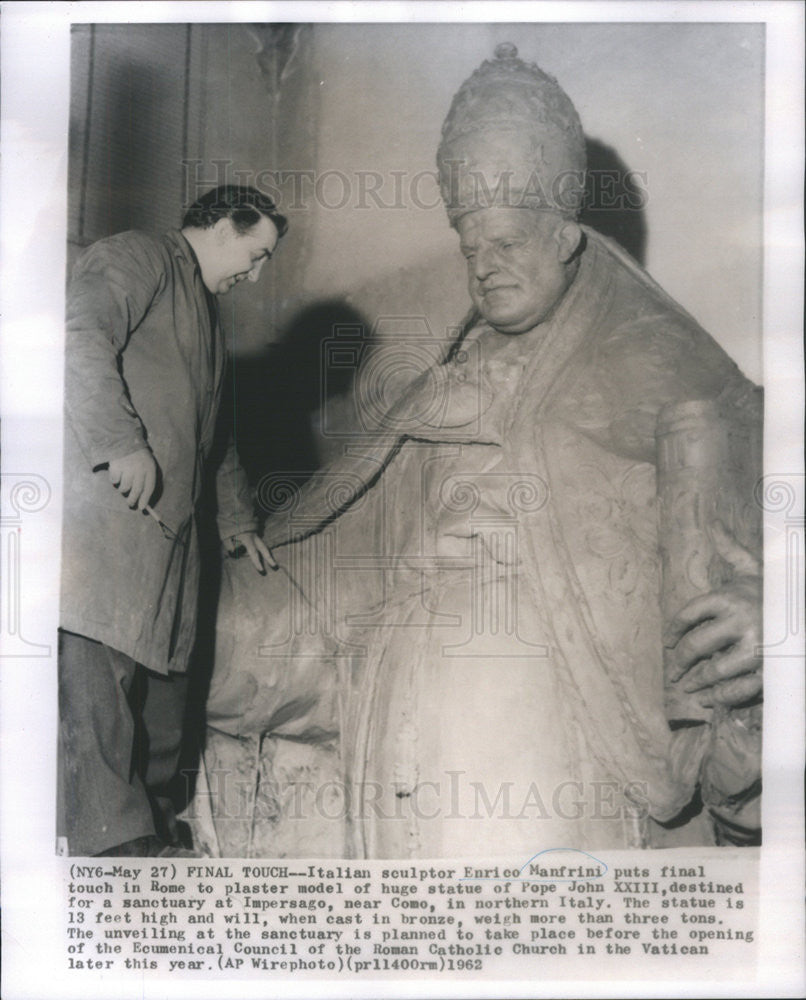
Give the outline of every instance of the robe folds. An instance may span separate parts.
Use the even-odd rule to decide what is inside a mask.
[[[548,320],[523,335],[503,336],[479,320],[444,364],[430,367],[409,385],[376,432],[294,492],[281,478],[264,486],[276,510],[263,536],[282,568],[260,580],[237,564],[227,565],[218,621],[216,662],[208,703],[207,772],[231,766],[255,777],[245,833],[238,825],[231,790],[213,793],[221,853],[371,857],[500,857],[521,865],[540,850],[562,847],[589,849],[714,842],[713,815],[745,832],[758,824],[760,708],[715,714],[712,722],[672,729],[664,714],[655,435],[659,411],[668,403],[712,399],[760,420],[759,394],[719,346],[618,247],[588,229],[577,276]]]

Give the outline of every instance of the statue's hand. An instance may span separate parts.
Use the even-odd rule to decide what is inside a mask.
[[[736,574],[730,583],[693,599],[679,613],[664,632],[664,645],[673,650],[677,665],[676,679],[684,677],[683,688],[687,693],[702,692],[700,700],[706,707],[718,704],[731,708],[748,704],[760,696],[762,689],[761,637],[762,633],[762,582],[759,561],[736,541],[719,522],[715,522],[710,532],[718,554],[733,566]]]

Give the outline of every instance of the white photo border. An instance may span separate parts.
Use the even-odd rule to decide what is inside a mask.
[[[34,483],[27,502],[43,504],[41,517],[26,521],[14,548],[22,554],[23,602],[16,619],[9,583],[16,569],[3,552],[3,622],[0,682],[2,738],[2,869],[4,997],[122,997],[195,997],[336,996],[501,996],[664,996],[685,994],[708,996],[801,996],[804,989],[802,888],[804,883],[802,762],[804,757],[803,621],[781,655],[768,658],[765,693],[764,845],[761,854],[760,961],[756,983],[728,984],[665,981],[603,982],[383,982],[246,981],[159,979],[98,980],[89,991],[83,978],[78,990],[63,976],[61,866],[53,851],[55,822],[56,638],[60,526],[62,331],[67,183],[67,126],[69,115],[69,24],[101,22],[248,21],[437,22],[441,21],[676,22],[753,21],[767,24],[763,362],[766,393],[765,472],[801,483],[798,510],[802,555],[803,393],[802,320],[803,260],[803,7],[797,2],[323,3],[19,3],[2,4],[2,364],[0,382],[2,410],[3,516],[8,515],[7,492],[13,474]],[[765,635],[787,635],[785,573],[768,564],[765,582]],[[50,655],[17,656],[8,641],[14,623],[29,631],[25,639],[51,646]],[[772,533],[764,540],[770,552],[780,539]],[[802,566],[795,566],[793,579],[802,585]]]

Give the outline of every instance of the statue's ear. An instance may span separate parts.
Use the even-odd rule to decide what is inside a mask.
[[[558,254],[559,258],[562,263],[568,263],[575,255],[580,245],[582,238],[582,232],[579,225],[574,220],[565,220],[557,229],[555,233],[555,238],[558,248]]]

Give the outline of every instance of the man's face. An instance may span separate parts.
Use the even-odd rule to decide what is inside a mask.
[[[213,294],[224,294],[242,280],[257,281],[263,265],[271,256],[279,239],[277,228],[269,218],[261,216],[259,222],[243,234],[239,234],[229,218],[220,219],[213,228],[213,247],[208,265],[202,272],[204,283]]]
[[[560,219],[549,213],[516,208],[490,208],[476,211],[462,217],[457,224],[462,252],[467,261],[470,295],[481,316],[498,331],[509,334],[523,333],[543,321],[562,297],[568,284],[567,271],[560,246],[555,236]]]

